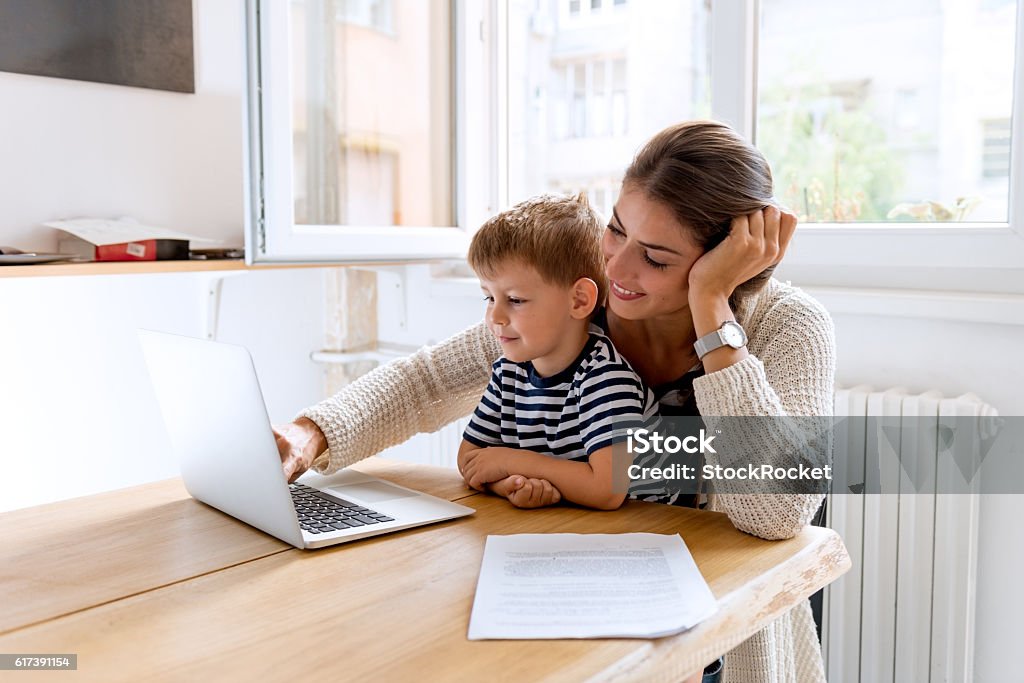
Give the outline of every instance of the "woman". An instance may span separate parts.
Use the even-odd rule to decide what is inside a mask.
[[[834,330],[827,312],[807,294],[770,278],[795,231],[796,217],[773,207],[771,171],[762,155],[725,124],[698,120],[670,127],[649,140],[626,172],[621,193],[603,239],[610,289],[603,326],[617,348],[655,391],[665,413],[710,416],[824,416],[832,413],[834,364]],[[443,342],[374,371],[277,431],[284,468],[292,480],[311,466],[326,474],[376,453],[419,432],[431,432],[472,411],[488,381],[490,366],[501,349],[483,322]],[[726,654],[725,681],[823,681],[825,677],[809,603],[804,603]],[[768,494],[743,491],[717,495],[711,491],[707,508],[725,512],[738,529],[769,540],[791,537],[809,522],[821,503],[822,494]],[[547,486],[543,502],[554,502],[559,496]]]

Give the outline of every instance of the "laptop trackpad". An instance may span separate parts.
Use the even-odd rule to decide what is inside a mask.
[[[329,487],[328,490],[344,498],[356,498],[365,502],[381,502],[401,498],[418,496],[419,494],[381,482],[372,482],[367,482],[333,487]]]

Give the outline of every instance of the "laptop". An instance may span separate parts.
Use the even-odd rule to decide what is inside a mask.
[[[192,497],[298,548],[311,549],[351,541],[473,514],[473,509],[348,469],[326,478],[309,472],[291,486],[286,480],[251,356],[245,347],[140,329],[138,332],[153,385],[186,488]]]

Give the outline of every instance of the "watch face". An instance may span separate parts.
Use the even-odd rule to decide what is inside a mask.
[[[736,323],[730,321],[722,326],[720,333],[722,339],[725,343],[733,348],[739,348],[745,345],[745,334],[741,327]]]

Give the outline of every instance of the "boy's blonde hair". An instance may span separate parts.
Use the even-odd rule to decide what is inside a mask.
[[[574,196],[546,194],[526,200],[491,218],[476,232],[468,251],[468,262],[478,275],[492,276],[499,267],[510,261],[518,260],[536,269],[541,278],[550,284],[569,287],[581,277],[591,278],[598,286],[598,307],[604,303],[608,287],[600,238],[605,227],[602,218],[589,204],[586,194],[582,192]]]

